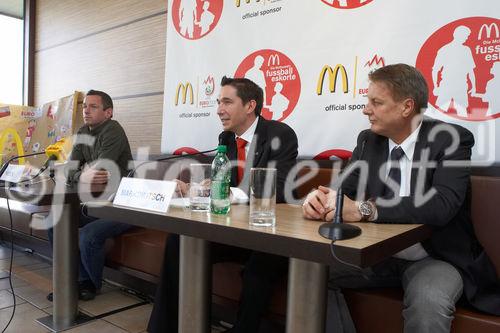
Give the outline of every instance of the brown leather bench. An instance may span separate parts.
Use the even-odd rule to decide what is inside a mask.
[[[403,332],[402,303],[402,289],[393,288],[379,289],[353,290],[345,291],[347,301],[358,333],[371,332]],[[472,176],[472,218],[476,234],[480,242],[495,265],[498,274],[500,277],[500,244],[497,239],[500,234],[500,225],[497,213],[497,199],[500,192],[500,177]],[[458,306],[452,326],[452,332],[457,333],[476,332],[487,333],[500,332],[500,317],[480,313],[471,309]]]
[[[386,289],[346,290],[346,298],[359,333],[370,332],[401,332],[403,327],[402,308],[402,291],[396,288]],[[158,278],[161,267],[166,234],[158,231],[139,229],[118,238],[108,258],[109,263],[116,267],[124,266],[140,272],[154,280]],[[500,193],[500,177],[472,176],[472,212],[474,225],[478,238],[494,263],[500,277],[500,243],[497,238],[500,233],[500,225],[496,211],[496,199]],[[236,305],[241,291],[241,266],[233,263],[223,263],[214,265],[213,274],[213,298],[215,302],[225,305]],[[473,310],[459,307],[454,318],[452,332],[459,333],[475,331],[483,333],[500,332],[500,317],[483,314]],[[313,188],[319,185],[329,185],[332,173],[330,168],[319,168],[316,175],[298,189],[298,196],[303,197]],[[274,291],[270,312],[274,315],[284,318],[286,310],[286,280]],[[301,175],[316,170],[301,170]]]
[[[22,235],[30,236],[48,240],[47,231],[34,229],[30,227],[32,217],[41,213],[46,215],[51,206],[40,206],[25,204],[15,200],[9,200],[9,205],[11,210],[13,230]],[[7,200],[4,198],[0,198],[0,228],[6,229],[10,229],[10,219],[7,207]]]

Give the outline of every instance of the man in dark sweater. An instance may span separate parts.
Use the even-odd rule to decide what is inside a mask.
[[[122,177],[127,174],[128,164],[132,159],[130,146],[124,130],[118,122],[111,119],[113,115],[113,102],[109,95],[101,91],[91,90],[87,93],[83,106],[83,114],[84,126],[78,131],[76,141],[70,156],[69,161],[78,161],[77,168],[68,171],[68,182],[73,183],[106,184],[112,177]],[[106,239],[118,236],[131,228],[128,224],[89,217],[82,209],[79,224],[79,242],[80,254],[79,277],[79,299],[86,300],[93,299],[102,285],[102,276],[105,258],[104,245]],[[49,229],[49,238],[52,244],[52,229]],[[46,297],[52,301],[52,292]],[[118,173],[109,172],[110,167]]]
[[[103,170],[105,166],[106,160],[113,162],[118,166],[121,176],[125,176],[128,171],[128,164],[132,159],[131,151],[127,137],[124,130],[118,122],[111,119],[113,115],[113,104],[111,98],[106,93],[94,90],[90,90],[87,94],[83,107],[83,114],[84,126],[80,128],[77,134],[77,144],[74,146],[70,156],[70,160],[79,162],[78,169],[69,171],[68,180],[73,183],[82,182],[96,184],[106,184],[110,176],[107,171]]]

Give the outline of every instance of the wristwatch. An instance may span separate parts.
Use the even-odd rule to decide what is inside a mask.
[[[371,202],[367,201],[360,201],[358,205],[358,209],[361,215],[361,221],[368,221],[373,214],[374,212],[374,208]]]

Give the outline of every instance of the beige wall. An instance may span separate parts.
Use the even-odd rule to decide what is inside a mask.
[[[150,153],[160,153],[163,91],[164,85],[167,8],[167,0],[42,0],[36,0],[35,72],[35,106],[69,94],[76,90],[86,91],[92,88],[105,91],[110,94],[115,103],[114,118],[120,122],[126,131],[134,153],[139,146],[150,146]]]

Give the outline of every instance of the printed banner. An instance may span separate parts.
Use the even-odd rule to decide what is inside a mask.
[[[475,134],[476,143],[472,154],[475,165],[486,165],[500,161],[500,145],[495,145],[497,131],[500,127],[500,19],[491,14],[500,12],[500,2],[484,0],[401,1],[397,0],[312,0],[308,1],[276,0],[170,0],[169,4],[162,144],[162,153],[203,151],[214,148],[222,128],[217,113],[217,100],[220,80],[224,75],[250,78],[265,90],[263,117],[290,124],[299,137],[299,157],[324,159],[348,157],[355,146],[357,134],[370,125],[362,113],[366,100],[369,72],[384,65],[402,62],[415,66],[423,73],[429,86],[429,107],[425,115],[464,126]]]

